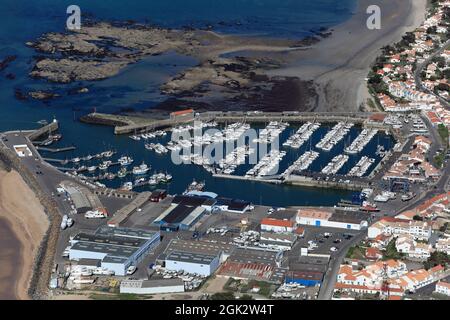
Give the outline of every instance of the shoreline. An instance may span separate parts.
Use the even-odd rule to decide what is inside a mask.
[[[18,266],[14,266],[17,270],[12,274],[16,274],[16,279],[6,279],[14,282],[14,297],[21,300],[26,299],[31,299],[28,293],[30,282],[32,278],[35,260],[42,240],[49,226],[48,218],[39,200],[31,189],[27,185],[17,171],[13,170],[8,172],[0,168],[0,218],[7,222],[2,225],[13,233],[18,243],[19,249],[19,253],[11,252],[13,256],[17,257],[20,262]]]
[[[405,32],[414,30],[424,21],[428,3],[428,0],[359,0],[355,13],[350,19],[332,29],[332,35],[311,46],[306,50],[290,53],[292,61],[287,67],[269,71],[267,75],[280,76],[296,76],[303,80],[314,80],[319,98],[313,111],[356,111],[370,96],[368,92],[365,79],[371,66],[381,51],[382,47],[399,41]],[[366,7],[375,4],[381,7],[381,30],[369,30],[366,26],[366,21],[369,16],[366,12]]]

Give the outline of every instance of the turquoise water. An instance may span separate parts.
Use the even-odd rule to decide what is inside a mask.
[[[33,40],[44,32],[61,31],[65,28],[66,8],[73,1],[49,0],[34,2],[19,0],[3,0],[0,12],[0,59],[12,54],[19,56],[7,69],[0,73],[0,131],[38,127],[36,122],[42,119],[50,120],[54,115],[60,122],[64,138],[60,145],[76,144],[78,148],[77,154],[82,155],[111,147],[133,156],[136,161],[144,160],[160,171],[165,169],[174,175],[174,181],[169,187],[169,192],[181,192],[194,177],[206,181],[207,189],[225,196],[240,198],[259,203],[283,206],[290,205],[333,205],[342,198],[350,196],[350,192],[307,188],[282,187],[258,183],[213,179],[202,168],[195,166],[176,166],[144,149],[142,144],[135,143],[126,137],[113,136],[111,128],[87,125],[76,121],[77,117],[95,108],[100,112],[115,112],[125,108],[141,109],[151,107],[165,99],[158,91],[159,85],[180,71],[197,63],[194,59],[171,52],[160,56],[150,57],[127,68],[117,76],[103,81],[59,86],[40,80],[32,80],[27,75],[32,67],[34,51],[23,44],[27,41]],[[88,14],[100,20],[123,20],[130,19],[157,24],[166,27],[180,27],[185,26],[204,27],[210,25],[218,32],[248,35],[278,36],[300,39],[323,27],[332,27],[349,19],[356,6],[356,0],[243,0],[221,1],[204,0],[140,1],[94,1],[78,0],[78,4],[84,14]],[[32,101],[20,101],[14,98],[14,89],[57,89],[63,96],[50,102]],[[86,86],[91,90],[87,94],[68,96],[66,91],[77,86]],[[5,79],[8,72],[16,75],[14,80]],[[298,155],[288,155],[285,165]]]

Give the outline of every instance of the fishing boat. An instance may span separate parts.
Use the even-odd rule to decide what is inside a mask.
[[[105,161],[101,163],[98,168],[101,170],[107,170],[111,164],[111,161]]]
[[[131,157],[127,156],[123,156],[119,158],[118,161],[121,166],[126,166],[132,164],[134,160]]]
[[[126,168],[122,167],[124,168],[122,168],[118,171],[117,176],[120,178],[122,178],[126,176],[128,172],[127,172]]]
[[[101,153],[102,157],[107,158],[109,158],[113,156],[114,155],[114,151],[108,150],[106,151],[105,151]]]
[[[203,190],[205,186],[205,182],[198,182],[194,179],[191,183],[187,188],[185,192],[186,193],[193,191],[203,191]]]
[[[146,179],[144,178],[139,178],[135,180],[134,185],[135,186],[139,186],[145,183]]]
[[[133,188],[133,183],[131,182],[125,182],[122,186],[121,188],[122,190],[131,191]]]
[[[132,171],[134,175],[141,175],[145,174],[150,170],[150,166],[149,166],[143,162],[141,162],[143,163],[139,166],[134,167]]]

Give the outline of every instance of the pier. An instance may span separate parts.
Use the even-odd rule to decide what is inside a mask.
[[[40,151],[43,151],[53,153],[58,153],[70,151],[76,150],[76,147],[74,146],[58,148],[50,148],[46,147],[36,146],[36,149]]]
[[[42,127],[34,131],[28,135],[28,139],[31,141],[35,141],[36,140],[42,136],[47,134],[52,133],[58,130],[59,129],[59,125],[58,121],[54,120],[49,124]]]
[[[291,123],[318,122],[324,123],[341,122],[350,122],[356,124],[360,124],[364,127],[371,128],[376,128],[382,130],[390,130],[389,126],[378,123],[373,123],[368,120],[374,113],[363,112],[343,113],[299,112],[294,111],[276,112],[256,112],[252,111],[248,112],[231,111],[227,112],[216,111],[207,111],[209,112],[196,113],[194,119],[190,118],[167,118],[163,119],[149,118],[144,118],[136,116],[131,116],[115,115],[99,113],[91,113],[79,119],[83,122],[93,124],[113,126],[115,135],[139,133],[169,128],[182,124],[190,123],[196,120],[204,122],[209,122],[214,121],[218,123],[244,122],[247,123],[268,123],[272,121],[278,121]]]
[[[329,180],[316,180],[311,177],[292,175],[283,182],[289,185],[301,186],[310,187],[316,187],[332,189],[339,189],[346,190],[361,191],[362,189],[370,187],[370,182],[366,179],[361,179],[357,180],[348,178],[349,177],[343,177],[339,180],[335,181]],[[343,181],[346,178],[348,180]]]

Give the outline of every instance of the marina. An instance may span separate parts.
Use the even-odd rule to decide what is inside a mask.
[[[307,122],[300,127],[295,134],[289,137],[283,144],[283,146],[297,149],[301,147],[305,142],[309,140],[313,133],[320,127],[320,123],[315,123]]]
[[[337,174],[337,173],[344,165],[349,159],[350,158],[346,155],[342,155],[342,154],[333,158],[330,163],[327,164],[327,165],[321,172],[328,175],[329,174]]]
[[[351,176],[362,177],[368,170],[372,165],[374,163],[375,159],[364,156],[358,162],[349,172],[348,175]]]
[[[279,164],[280,162],[286,154],[286,151],[272,150],[268,154],[263,157],[255,166],[246,173],[245,177],[263,177],[267,176],[276,175],[278,171]]]
[[[316,146],[318,148],[325,151],[329,151],[340,141],[345,137],[354,124],[349,122],[339,122],[330,130]]]
[[[361,152],[363,149],[378,132],[378,130],[376,129],[363,129],[363,130],[360,134],[352,143],[352,144],[344,149],[345,152],[351,154],[355,154]]]
[[[43,151],[43,157],[54,162],[59,168],[94,184],[111,188],[130,188],[134,191],[144,191],[156,187],[154,179],[149,183],[150,177],[155,173],[168,171],[173,176],[173,180],[164,185],[168,192],[182,192],[192,178],[204,180],[209,190],[216,192],[221,189],[225,195],[239,197],[240,191],[246,188],[264,194],[251,200],[257,203],[266,203],[270,202],[284,206],[295,200],[295,194],[324,192],[311,187],[318,184],[293,177],[297,175],[323,175],[322,171],[338,154],[343,153],[346,146],[345,140],[355,140],[364,129],[357,125],[348,124],[347,138],[333,142],[334,146],[329,152],[315,146],[339,124],[315,120],[298,123],[290,123],[281,119],[258,123],[247,122],[247,118],[241,121],[224,123],[211,119],[204,124],[188,123],[159,131],[151,131],[137,134],[139,140],[117,135],[113,144],[107,139],[99,140],[96,149],[82,147],[66,152],[60,153],[61,157],[49,156]],[[359,154],[348,154],[349,159],[336,174],[346,174],[365,156],[375,159],[374,168],[393,145],[393,139],[383,131],[376,134],[377,139],[371,139]],[[325,204],[336,204],[345,194],[335,188],[329,191],[334,196],[320,200]],[[260,143],[254,142],[252,137],[243,147],[235,144],[244,137],[249,137],[248,129],[256,129],[257,139],[262,138]],[[171,161],[172,152],[180,152],[181,164],[176,164]],[[281,199],[276,196],[282,189],[292,196]],[[287,183],[283,188],[272,186],[263,182],[282,183]],[[285,143],[289,140],[300,144],[298,148],[292,147]],[[224,155],[217,158],[213,155],[221,149]],[[135,184],[136,180],[143,177],[147,180]],[[273,143],[267,143],[273,136],[277,136]],[[139,168],[142,161],[147,167]],[[157,148],[164,151],[164,147],[168,151],[156,152]],[[55,147],[65,141],[57,141]],[[259,157],[258,162],[249,162]],[[186,139],[175,137],[185,135]],[[115,146],[106,149],[106,145]],[[328,175],[334,176],[331,170]],[[230,149],[231,143],[236,145]]]
[[[287,169],[286,170],[282,175],[282,177],[286,177],[290,175],[292,173],[299,173],[308,169],[313,162],[318,158],[320,154],[318,152],[314,151],[307,151]]]

